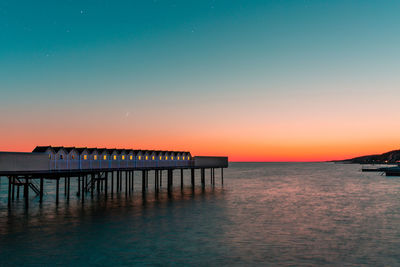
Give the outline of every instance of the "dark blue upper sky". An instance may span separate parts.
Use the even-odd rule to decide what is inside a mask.
[[[88,102],[97,106],[107,105],[110,109],[107,116],[116,117],[139,113],[150,106],[170,116],[177,116],[177,105],[191,112],[192,116],[203,122],[213,121],[215,113],[222,113],[231,128],[234,122],[245,123],[251,118],[257,118],[249,127],[261,137],[267,133],[266,129],[255,126],[261,124],[275,125],[277,121],[293,126],[292,118],[314,125],[315,110],[329,121],[347,120],[346,114],[355,113],[361,119],[366,116],[382,117],[386,114],[396,112],[390,103],[399,96],[400,28],[400,1],[237,1],[233,0],[175,1],[16,1],[2,0],[0,4],[0,111],[20,121],[24,113],[12,114],[11,110],[15,109],[32,114],[46,121],[44,114],[50,111],[63,119],[71,108],[86,120],[95,116],[95,109],[86,110]],[[369,104],[374,101],[381,113],[372,113]]]

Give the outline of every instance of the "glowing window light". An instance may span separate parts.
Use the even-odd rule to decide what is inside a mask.
[[[114,155],[113,158],[115,161],[117,159],[116,155]]]
[[[148,160],[148,156],[147,157],[146,155],[145,160]]]
[[[49,154],[49,159],[51,159],[51,154]]]
[[[156,159],[154,158],[156,157],[152,156],[152,160]]]
[[[94,155],[94,160],[97,160],[97,155]]]
[[[159,156],[159,159],[162,160],[162,156]]]
[[[125,156],[123,154],[122,156],[122,160],[125,160]]]
[[[138,159],[141,160],[141,156],[139,156]]]
[[[105,161],[107,158],[107,156],[105,154],[103,158],[104,158]]]
[[[171,160],[175,159],[173,158],[175,157],[171,156]]]
[[[168,160],[168,157],[166,155],[165,160]]]
[[[178,155],[177,160],[180,160],[180,157]]]
[[[190,156],[189,155],[187,159],[190,160]]]
[[[183,155],[183,160],[185,160],[185,157]]]
[[[85,160],[87,160],[87,155],[84,155],[83,158]]]
[[[133,158],[132,154],[131,156],[130,154],[130,160],[134,159]]]

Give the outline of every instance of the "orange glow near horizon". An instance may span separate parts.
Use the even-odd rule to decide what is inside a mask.
[[[319,142],[309,140],[299,141],[294,140],[269,142],[249,142],[229,140],[204,138],[202,141],[199,136],[198,143],[193,137],[185,139],[184,137],[170,138],[159,138],[155,137],[153,139],[136,136],[131,138],[119,138],[118,142],[105,142],[99,137],[91,140],[84,138],[75,141],[71,138],[55,138],[46,142],[45,138],[32,140],[23,140],[2,145],[1,151],[12,151],[31,152],[36,145],[91,147],[125,148],[140,149],[179,150],[189,151],[194,155],[229,156],[229,161],[269,162],[280,161],[287,162],[321,161],[344,159],[371,154],[378,154],[393,150],[398,148],[395,143],[388,140],[386,142],[372,141],[368,142],[368,140],[357,142],[354,141],[330,143],[326,144]],[[63,143],[58,140],[64,139]],[[139,140],[135,142],[130,140]]]
[[[373,121],[379,121],[380,125],[393,125],[392,117],[376,114],[368,109],[353,110],[352,118],[348,118],[345,111],[335,111],[335,104],[328,109],[320,103],[311,110],[308,105],[292,107],[289,113],[285,107],[271,105],[264,108],[261,104],[241,106],[237,104],[235,108],[214,106],[208,103],[208,110],[194,109],[190,113],[182,115],[179,109],[166,110],[162,117],[154,110],[129,116],[122,110],[106,112],[96,112],[80,107],[68,112],[61,108],[51,113],[37,111],[31,112],[28,108],[15,110],[13,117],[1,116],[0,123],[3,127],[0,133],[0,151],[32,151],[36,145],[121,148],[189,151],[194,155],[228,156],[230,161],[323,161],[350,158],[370,154],[379,154],[398,148],[398,137],[400,133],[400,127],[394,127],[389,131],[377,126]],[[395,112],[395,100],[381,111],[389,114]],[[269,112],[262,109],[271,109]],[[140,105],[137,110],[142,110]]]

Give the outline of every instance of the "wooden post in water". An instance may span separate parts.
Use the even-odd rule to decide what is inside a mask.
[[[85,174],[83,177],[83,182],[82,180],[83,184],[82,189],[82,193],[87,192],[87,176],[89,175]]]
[[[120,175],[119,171],[117,171],[117,192],[119,192],[119,179]]]
[[[159,176],[160,180],[160,189],[162,186],[162,170],[160,170],[160,178]]]
[[[59,179],[61,178],[57,177],[56,182],[56,204],[58,204],[59,200]]]
[[[173,171],[174,170],[170,169],[168,171],[168,191],[171,191],[173,184]]]
[[[82,184],[81,188],[82,194],[81,192],[82,198],[82,204],[84,203],[85,195],[87,187],[86,184],[86,174],[84,177],[83,176],[81,180]]]
[[[68,176],[67,181],[67,198],[69,201],[70,195],[70,176]]]
[[[114,184],[114,171],[111,171],[111,195],[113,198]]]
[[[25,178],[24,191],[25,203],[27,209],[29,202],[29,182],[28,178]]]
[[[145,181],[145,177],[146,173],[145,175],[145,170],[142,170],[142,191],[144,194],[146,186]]]
[[[9,177],[8,178],[8,206],[10,206],[11,202],[11,182],[12,180],[11,179],[13,178]]]
[[[155,170],[154,177],[154,182],[155,192],[159,191],[158,190],[158,183],[157,170]]]
[[[122,192],[122,176],[123,172],[121,170],[120,172],[120,192]]]
[[[16,199],[15,198],[15,182],[16,178],[14,177],[12,177],[12,182],[13,180],[12,185],[12,200]]]
[[[105,195],[107,198],[108,190],[108,173],[106,170],[104,173],[105,177],[104,186]]]
[[[127,171],[128,175],[128,191],[129,195],[131,195],[132,187],[132,171],[128,170],[130,171]]]
[[[183,189],[183,177],[184,177],[183,173],[183,169],[181,169],[181,189]]]
[[[193,188],[195,184],[195,169],[192,168],[191,171],[191,184]]]
[[[90,188],[91,186],[91,198],[95,197],[94,196],[94,186],[95,182],[94,179],[94,175],[95,174],[91,173]]]
[[[44,184],[43,181],[44,183],[43,179],[44,180],[41,176],[40,181],[40,193],[39,191],[40,198],[40,202],[42,202],[43,198],[43,188]]]
[[[132,191],[134,191],[135,185],[135,171],[132,171]]]
[[[127,197],[128,193],[128,173],[129,172],[125,171],[125,194]]]
[[[222,186],[224,183],[223,170],[223,168],[221,168],[221,182]]]
[[[203,168],[201,168],[201,179],[202,187],[205,187],[205,169]]]

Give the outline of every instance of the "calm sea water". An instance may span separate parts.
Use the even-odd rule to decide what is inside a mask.
[[[323,163],[233,163],[225,171],[225,185],[221,188],[217,171],[217,184],[214,188],[209,185],[209,172],[207,172],[207,187],[203,191],[199,185],[194,192],[188,185],[181,191],[177,174],[173,194],[169,195],[164,191],[156,197],[151,188],[145,198],[138,190],[133,196],[125,198],[125,194],[106,199],[102,196],[87,201],[83,206],[74,196],[67,202],[62,195],[58,206],[54,204],[53,183],[46,183],[45,188],[49,193],[45,198],[45,202],[40,206],[32,194],[29,210],[24,209],[23,200],[15,201],[12,209],[8,209],[5,195],[6,181],[2,178],[0,206],[0,265],[5,266],[30,265],[100,266],[131,265],[183,265],[204,266],[208,265],[289,266],[400,266],[400,178],[390,178],[373,173],[360,173],[360,165],[346,165]],[[185,173],[185,183],[189,185],[189,173]]]

